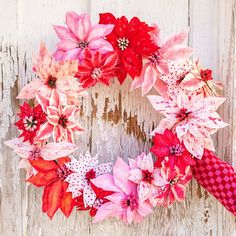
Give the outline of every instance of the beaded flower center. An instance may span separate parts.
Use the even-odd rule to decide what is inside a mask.
[[[64,179],[66,179],[71,173],[71,171],[64,165],[62,166],[59,168],[58,167],[57,173],[59,178]]]
[[[99,68],[95,68],[92,73],[91,76],[93,79],[97,79],[102,77],[102,70]]]
[[[127,50],[127,48],[129,45],[129,40],[126,38],[125,37],[117,39],[118,46],[123,52],[126,48]]]
[[[32,116],[26,116],[23,120],[24,126],[26,130],[30,131],[34,131],[37,127],[37,120]]]
[[[146,182],[151,183],[154,178],[153,179],[153,174],[147,170],[142,170],[142,176],[143,174],[142,180]]]
[[[182,145],[180,144],[176,144],[178,145],[174,145],[169,148],[169,152],[171,155],[180,156],[183,154],[184,149]]]
[[[34,160],[39,158],[41,153],[41,149],[36,146],[35,146],[33,150],[30,151],[29,155],[29,159]]]
[[[190,112],[187,112],[189,111],[185,108],[182,108],[176,116],[176,118],[177,118],[181,121],[185,119],[189,116]]]
[[[94,169],[92,169],[88,171],[85,175],[86,179],[89,181],[92,179],[96,178],[96,171],[95,173]]]
[[[81,41],[77,44],[78,48],[84,49],[88,46],[88,42],[84,41]]]
[[[209,69],[205,69],[207,70],[202,70],[201,69],[200,74],[204,82],[205,81],[206,82],[213,79],[212,76],[212,71]]]
[[[58,125],[62,126],[64,128],[68,127],[67,126],[68,121],[67,116],[62,114],[59,119],[58,121]]]
[[[179,180],[177,179],[171,179],[169,182],[171,186],[172,184],[172,186],[179,182]]]
[[[136,199],[134,195],[132,194],[128,195],[126,195],[122,200],[121,204],[122,208],[126,209],[126,208],[130,207],[131,209],[131,211],[133,211],[137,209],[138,208],[138,204]]]
[[[56,84],[57,78],[52,76],[51,74],[47,79],[46,81],[46,85],[50,88],[52,89],[56,88]]]
[[[156,64],[160,62],[160,54],[157,50],[157,52],[148,57],[148,58],[152,63]]]

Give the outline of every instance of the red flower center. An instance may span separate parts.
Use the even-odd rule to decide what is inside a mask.
[[[124,38],[118,38],[117,41],[118,47],[123,51],[128,48],[129,44],[129,40],[127,38],[123,37]]]
[[[64,128],[68,127],[67,126],[68,121],[67,116],[62,114],[59,119],[58,121],[58,125],[60,125]]]
[[[156,64],[160,62],[160,54],[158,51],[156,52],[150,56],[149,55],[149,59],[152,63]]]
[[[88,46],[88,42],[84,41],[79,41],[81,42],[77,43],[78,48],[84,49]]]
[[[27,131],[34,131],[37,127],[37,120],[32,116],[27,116],[23,119],[24,127]]]
[[[177,118],[181,121],[187,118],[191,112],[188,112],[186,108],[182,108],[176,116],[176,118]]]
[[[153,179],[153,174],[147,170],[142,170],[142,176],[143,174],[142,181],[144,181],[150,183],[151,183],[154,178]]]
[[[137,209],[138,208],[138,204],[136,199],[134,195],[132,194],[128,195],[127,195],[122,199],[121,204],[122,208],[125,209],[129,207],[131,208],[131,211],[133,211]]]
[[[41,153],[41,149],[36,146],[35,146],[33,150],[30,151],[29,155],[29,159],[34,160],[39,158]]]
[[[169,147],[169,151],[170,155],[181,156],[183,153],[184,149],[182,145],[180,144],[176,144],[178,145],[174,145]]]
[[[59,168],[57,170],[58,177],[62,179],[66,179],[68,176],[69,175],[71,174],[71,170],[70,170],[64,165]]]
[[[201,69],[200,74],[204,82],[205,81],[206,82],[213,79],[212,76],[212,70],[208,69],[204,70],[202,70]]]
[[[171,186],[172,184],[172,186],[179,182],[179,180],[177,179],[171,179],[169,182]]]
[[[57,78],[56,78],[51,75],[47,78],[46,83],[46,84],[49,88],[53,89],[56,88],[56,84]]]
[[[88,171],[85,175],[86,179],[89,181],[92,179],[96,178],[96,171],[95,173],[94,169],[92,169]]]
[[[93,79],[97,79],[102,77],[102,70],[99,68],[94,68],[94,70],[92,72],[91,76]]]

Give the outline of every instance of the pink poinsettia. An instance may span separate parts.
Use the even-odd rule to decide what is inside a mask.
[[[130,168],[129,175],[128,179],[133,182],[137,184],[138,184],[137,190],[140,201],[144,203],[148,198],[154,207],[156,203],[154,196],[158,191],[159,187],[165,185],[166,183],[160,176],[160,170],[154,167],[153,159],[150,153],[146,156],[145,153],[143,153],[135,159],[130,159],[129,162]]]
[[[39,141],[48,139],[52,135],[55,142],[65,140],[63,141],[74,142],[74,132],[80,133],[84,130],[80,126],[79,122],[77,120],[76,116],[78,112],[78,108],[74,105],[67,105],[67,99],[65,94],[60,93],[56,90],[53,90],[49,99],[49,100],[39,94],[35,96],[38,102],[39,102],[43,109],[46,114],[47,121],[41,126],[35,138],[35,140]]]
[[[126,223],[130,225],[133,221],[137,223],[142,221],[144,217],[152,212],[152,206],[147,201],[141,202],[138,197],[137,188],[137,184],[129,180],[128,177],[130,169],[128,165],[120,158],[118,158],[113,168],[113,175],[108,174],[99,176],[91,181],[96,186],[107,191],[113,191],[114,193],[106,197],[109,201],[101,205],[96,214],[94,218],[94,222],[98,222],[103,220],[109,217],[118,217]]]
[[[29,161],[38,159],[40,157],[48,161],[57,159],[68,155],[75,151],[78,147],[74,144],[65,141],[57,143],[50,142],[42,146],[41,145],[31,144],[28,142],[23,142],[23,140],[18,138],[14,138],[14,139],[6,141],[5,144],[14,149],[14,152],[22,158],[19,164],[19,168],[25,168],[27,172],[26,179],[27,179],[37,172],[32,168],[32,167]]]
[[[39,78],[33,80],[28,84],[24,87],[22,89],[17,97],[19,99],[31,99],[35,98],[36,94],[40,94],[46,97],[50,97],[52,90],[55,89],[62,93],[66,94],[68,98],[68,102],[71,104],[77,104],[79,97],[87,94],[86,92],[79,82],[74,76],[76,74],[78,67],[78,61],[73,61],[57,62],[48,51],[43,43],[41,43],[39,55],[33,62],[33,70]]]
[[[163,178],[162,182],[166,181],[166,184],[161,187],[161,189],[155,198],[159,206],[160,205],[167,206],[171,204],[176,200],[178,201],[182,201],[185,199],[186,187],[192,178],[192,174],[191,171],[190,166],[187,166],[184,173],[181,173],[177,166],[176,165],[174,169],[170,166],[168,156],[162,164],[161,173],[161,177]]]
[[[95,85],[100,82],[108,86],[110,83],[111,78],[115,78],[115,73],[117,68],[118,56],[116,53],[110,53],[102,54],[98,52],[98,51],[93,54],[90,50],[86,49],[84,52],[82,64],[78,66],[78,71],[76,75],[80,82],[84,88],[88,88]]]
[[[90,153],[87,152],[84,156],[80,154],[79,161],[72,157],[71,162],[70,162],[66,164],[67,168],[73,172],[66,178],[66,182],[70,183],[69,184],[67,191],[72,193],[72,197],[75,198],[82,195],[83,193],[83,202],[85,207],[90,206],[88,207],[92,207],[95,202],[96,198],[96,194],[91,186],[91,180],[97,177],[98,176],[105,174],[110,173],[112,169],[112,165],[111,163],[107,163],[99,164],[98,157],[96,156],[92,157]]]
[[[163,133],[165,129],[171,129],[176,133],[178,137],[184,144],[187,149],[191,154],[197,158],[201,158],[203,154],[204,148],[214,151],[214,146],[212,141],[211,136],[214,133],[220,128],[227,126],[226,122],[223,122],[219,115],[216,111],[221,104],[225,101],[225,98],[219,97],[209,97],[205,98],[202,94],[197,95],[187,96],[184,92],[180,91],[177,95],[177,97],[173,97],[169,100],[165,100],[163,97],[159,96],[152,95],[148,97],[155,110],[159,112],[165,116],[165,118],[161,120],[158,126],[152,133],[153,135],[157,132],[158,133]]]
[[[104,38],[109,34],[110,34],[114,27],[114,25],[108,24],[107,25],[101,24],[96,24],[92,25],[90,18],[88,14],[84,14],[78,15],[75,12],[71,11],[66,13],[66,23],[67,27],[61,26],[54,26],[54,30],[56,31],[57,35],[61,41],[57,45],[57,49],[55,53],[54,52],[54,57],[58,60],[77,60],[81,61],[83,53],[85,48],[88,48],[93,51],[98,51],[102,54],[108,52],[113,51],[111,44]]]
[[[187,59],[193,52],[193,49],[183,44],[186,39],[188,35],[188,31],[183,31],[167,40],[165,43],[161,44],[160,42],[160,38],[159,34],[160,32],[159,28],[155,25],[156,30],[153,34],[153,38],[158,46],[158,50],[154,53],[149,56],[144,64],[143,69],[140,76],[135,78],[130,88],[133,89],[141,87],[142,95],[146,94],[150,91],[152,87],[158,88],[162,82],[160,78],[163,74],[167,74],[169,71],[168,64],[169,60],[174,61],[179,61]]]

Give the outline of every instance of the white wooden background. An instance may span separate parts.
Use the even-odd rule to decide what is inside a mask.
[[[110,11],[118,16],[123,15],[130,17],[135,15],[150,23],[155,22],[161,27],[163,38],[175,33],[188,26],[192,27],[188,44],[196,48],[196,56],[200,56],[203,64],[214,69],[215,78],[223,82],[225,89],[225,96],[230,98],[221,110],[221,114],[226,122],[232,123],[230,127],[220,131],[215,138],[218,155],[235,166],[236,162],[236,133],[234,125],[236,120],[235,103],[234,99],[236,95],[234,74],[235,66],[235,20],[236,0],[102,0],[0,0],[0,138],[2,142],[17,134],[13,124],[16,118],[16,111],[18,103],[15,98],[20,88],[33,78],[31,67],[31,57],[33,53],[37,53],[40,41],[45,40],[48,47],[53,50],[58,39],[52,29],[51,24],[63,24],[66,11],[73,10],[79,13],[86,12],[90,13],[94,21],[98,21],[98,13]],[[6,236],[24,235],[35,236],[39,235],[52,236],[77,235],[138,235],[143,236],[150,235],[164,235],[168,236],[183,235],[207,235],[211,236],[220,235],[230,236],[236,234],[236,227],[235,218],[226,211],[220,204],[193,181],[189,190],[186,202],[175,204],[169,209],[159,208],[140,225],[127,226],[119,221],[112,220],[99,224],[93,224],[87,214],[74,212],[69,219],[65,219],[61,213],[57,213],[52,222],[41,211],[41,199],[42,191],[26,184],[24,180],[24,172],[17,169],[18,159],[10,150],[0,143],[1,152],[0,161],[0,234]],[[89,149],[92,153],[99,152],[102,160],[115,160],[118,154],[124,158],[131,157],[150,148],[150,141],[146,134],[158,123],[159,118],[150,105],[145,97],[141,97],[140,91],[129,92],[131,81],[127,80],[121,87],[116,81],[109,89],[103,86],[92,89],[90,95],[82,103],[82,122],[87,132],[79,140],[82,152]]]

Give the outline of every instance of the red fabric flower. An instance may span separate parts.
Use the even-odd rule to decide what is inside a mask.
[[[114,24],[115,26],[112,32],[107,36],[107,40],[111,43],[114,49],[119,55],[120,62],[119,63],[119,69],[116,74],[121,84],[128,74],[133,78],[140,75],[142,68],[142,57],[147,56],[155,52],[159,47],[153,42],[149,33],[155,29],[153,27],[149,27],[145,22],[141,22],[137,17],[133,17],[130,21],[124,16],[119,18],[115,18],[111,13],[105,13],[100,15],[100,24]]]
[[[41,107],[41,105],[38,105],[34,107],[31,107],[28,103],[24,102],[22,106],[20,106],[20,113],[17,115],[21,118],[15,124],[19,129],[23,131],[20,135],[19,137],[23,137],[25,142],[26,141],[28,140],[32,145],[35,136],[41,125],[42,124],[46,121],[46,117]]]
[[[44,213],[47,213],[51,220],[56,211],[60,208],[63,213],[66,217],[69,217],[75,204],[75,200],[72,198],[72,194],[66,191],[68,187],[68,183],[64,181],[71,172],[65,165],[65,163],[70,161],[70,158],[65,157],[56,160],[58,161],[46,161],[40,158],[34,160],[30,160],[31,166],[39,172],[27,180],[29,182],[38,187],[45,186],[43,195],[42,200],[42,209]]]
[[[88,207],[85,207],[83,198],[83,194],[81,194],[78,198],[77,196],[76,202],[77,210],[81,210],[82,211],[86,210],[90,210],[90,216],[93,217],[95,216],[99,207],[103,204],[109,201],[106,197],[114,193],[115,192],[109,191],[107,191],[97,187],[93,184],[90,182],[92,188],[96,195],[96,199],[92,207],[86,206]]]
[[[153,147],[151,148],[151,152],[153,152],[157,157],[157,159],[155,163],[155,167],[161,168],[162,164],[161,164],[165,157],[169,157],[170,164],[173,169],[176,164],[181,171],[185,171],[186,167],[190,165],[194,165],[195,163],[194,159],[192,158],[182,142],[178,139],[177,135],[172,133],[170,130],[166,129],[164,133],[165,134],[162,134],[156,133],[153,139],[154,143]]]
[[[115,53],[110,53],[102,54],[98,51],[93,54],[92,53],[89,49],[85,49],[84,52],[83,57],[82,64],[78,66],[78,71],[76,75],[80,82],[84,88],[88,88],[100,82],[106,85],[109,85],[110,79],[114,77],[115,77],[116,66],[118,61],[118,55]]]

